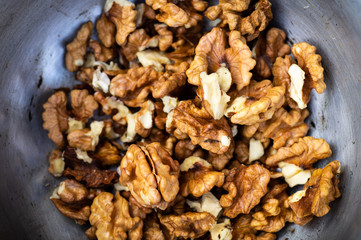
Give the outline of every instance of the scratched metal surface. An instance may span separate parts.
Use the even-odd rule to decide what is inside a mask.
[[[75,84],[72,75],[65,70],[63,61],[65,44],[73,37],[76,30],[81,24],[90,19],[94,21],[101,12],[103,1],[99,0],[48,1],[34,0],[0,0],[0,144],[1,148],[0,155],[0,239],[85,239],[84,229],[60,214],[48,199],[57,183],[47,171],[46,155],[54,146],[47,138],[47,133],[42,130],[41,123],[42,105],[51,94],[54,88]],[[299,0],[300,1],[272,0],[275,17],[273,25],[286,29],[291,42],[306,41],[317,46],[323,60],[327,89],[324,94],[314,96],[310,104],[311,114],[309,121],[311,128],[310,132],[313,136],[325,138],[331,145],[334,154],[330,160],[336,159],[342,162],[342,180],[341,184],[342,198],[333,203],[331,212],[321,219],[315,219],[309,224],[303,227],[288,225],[279,235],[279,239],[361,239],[361,170],[359,165],[360,157],[358,150],[361,146],[361,129],[359,123],[361,116],[360,94],[361,88],[361,62],[359,58],[361,54],[361,1]]]

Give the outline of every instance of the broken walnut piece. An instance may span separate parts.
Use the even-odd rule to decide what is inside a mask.
[[[271,166],[276,166],[280,162],[284,162],[294,164],[302,168],[306,169],[310,169],[314,163],[321,159],[327,158],[327,157],[331,156],[332,152],[328,143],[323,139],[317,139],[310,136],[305,137],[301,138],[295,143],[289,147],[283,147],[279,149],[274,155],[269,156],[266,160],[266,165]]]
[[[336,161],[331,162],[322,169],[318,169],[314,170],[311,177],[308,181],[304,186],[302,190],[295,193],[288,198],[290,207],[295,213],[297,217],[302,218],[312,215],[319,217],[326,215],[330,210],[329,203],[333,201],[337,198],[341,196],[341,194],[338,187],[340,170],[340,162]]]
[[[232,123],[244,125],[251,125],[263,122],[271,118],[277,109],[279,109],[284,104],[285,100],[285,88],[280,86],[276,87],[273,87],[267,91],[267,94],[259,99],[255,100],[246,96],[242,96],[235,99],[230,105],[226,111],[226,116],[229,117]]]
[[[133,217],[138,217],[144,220],[147,216],[147,214],[151,213],[154,210],[151,208],[147,208],[142,206],[136,201],[134,197],[130,195],[128,200],[129,202],[129,207],[130,215]]]
[[[246,36],[247,40],[247,41],[251,41],[259,36],[260,32],[264,30],[267,26],[269,22],[273,19],[273,15],[271,9],[271,3],[267,0],[259,0],[255,5],[255,9],[250,15],[246,17],[241,19],[239,23],[239,29],[241,33],[242,36]]]
[[[235,160],[238,160],[238,162],[243,163],[245,163],[249,161],[249,146],[245,143],[242,141],[236,141],[235,146],[234,154]]]
[[[194,212],[187,212],[180,215],[165,215],[165,216],[158,214],[159,219],[161,224],[165,227],[168,232],[170,239],[174,239],[179,237],[183,237],[185,239],[190,238],[192,239],[200,237],[207,233],[216,222],[216,220],[214,216],[207,212],[200,212],[202,213]]]
[[[90,40],[89,46],[90,50],[94,53],[94,56],[96,61],[107,62],[115,57],[115,52],[113,48],[108,48],[99,43],[98,41],[94,40]]]
[[[93,117],[93,112],[98,108],[98,104],[95,100],[93,96],[94,95],[89,94],[88,90],[85,89],[81,90],[75,89],[71,91],[70,96],[71,100],[72,112],[76,119],[80,120],[84,122],[87,122],[89,118]]]
[[[184,139],[186,140],[181,140],[177,142],[175,146],[174,153],[175,158],[179,160],[183,160],[191,156],[194,156],[202,158],[204,157],[203,154],[204,156],[202,149],[201,149],[195,145],[193,145],[190,139]]]
[[[183,26],[188,23],[190,18],[189,14],[185,10],[178,6],[172,3],[167,3],[160,8],[160,12],[156,17],[157,20],[166,24],[171,27],[178,27]]]
[[[154,123],[157,128],[164,131],[166,122],[167,117],[167,113],[166,113],[163,111],[164,105],[162,102],[155,102],[154,104],[155,110],[155,114]]]
[[[265,168],[258,164],[254,164],[249,166],[241,165],[240,167],[234,168],[230,170],[224,170],[226,177],[223,188],[230,193],[221,196],[220,203],[224,210],[223,216],[224,215],[228,217],[233,218],[240,214],[248,214],[254,206],[255,206],[259,203],[261,199],[267,192],[267,185],[270,180],[270,172]]]
[[[116,27],[116,34],[115,38],[118,45],[122,45],[126,42],[128,35],[136,29],[136,24],[135,22],[137,13],[134,9],[134,4],[128,1],[122,1],[127,3],[123,5],[118,4],[117,2],[113,2],[113,4],[108,13],[108,15],[109,19],[113,22]]]
[[[137,52],[141,51],[147,48],[151,40],[151,38],[146,32],[144,29],[137,29],[129,35],[128,40],[126,44],[122,46],[123,50],[123,52],[128,61],[132,61],[136,59],[137,55],[136,56]]]
[[[293,56],[297,59],[298,66],[305,72],[305,77],[304,85],[302,89],[302,98],[303,102],[307,104],[309,102],[311,95],[311,90],[314,88],[318,94],[323,93],[326,88],[326,84],[324,82],[324,77],[323,72],[324,70],[321,64],[321,56],[316,53],[316,47],[304,42],[303,42],[292,45],[292,52]]]
[[[110,21],[104,12],[103,11],[101,18],[97,21],[96,26],[96,27],[98,34],[100,40],[103,45],[108,48],[114,46],[115,42],[115,35],[116,29],[114,24]]]
[[[191,194],[196,197],[199,197],[208,192],[215,186],[222,187],[224,180],[224,173],[215,171],[212,170],[212,165],[205,160],[198,157],[191,156],[191,157],[186,158],[180,166],[180,169],[182,173],[180,179],[181,184],[180,187],[180,192],[183,197],[187,197],[190,193]]]
[[[212,116],[203,108],[199,108],[190,100],[179,102],[178,106],[172,112],[168,114],[168,118],[173,112],[173,120],[171,119],[175,127],[175,131],[179,130],[180,132],[185,134],[191,138],[192,144],[196,145],[198,144],[204,149],[217,154],[222,154],[226,152],[229,148],[231,144],[232,140],[232,133],[227,121],[224,117],[218,120],[214,120]]]
[[[74,180],[69,179],[62,181],[59,185],[59,187],[55,189],[53,194],[50,198],[58,210],[65,216],[74,219],[77,223],[82,225],[89,219],[90,211],[90,206],[93,198],[100,194],[101,190],[92,189],[88,189],[84,186],[76,181]]]
[[[64,171],[63,175],[69,178],[73,178],[79,182],[85,182],[87,187],[100,187],[109,185],[113,185],[114,183],[118,182],[119,175],[115,171],[109,170],[103,170],[98,167],[94,160],[90,163],[78,158],[77,149],[72,148],[68,146],[63,153],[63,157],[67,167]]]
[[[94,155],[94,157],[100,161],[102,165],[112,165],[120,163],[121,159],[120,153],[119,153],[118,149],[114,146],[108,141],[105,141],[97,150]]]
[[[117,123],[122,125],[126,125],[127,124],[126,117],[130,112],[127,106],[125,106],[123,102],[119,100],[115,97],[105,97],[104,93],[99,92],[95,92],[94,95],[95,100],[101,104],[102,106],[102,111],[107,115],[112,115],[112,117],[113,121]]]
[[[252,74],[250,71],[255,66],[256,62],[255,60],[251,58],[252,53],[242,37],[241,37],[239,32],[235,31],[231,32],[228,39],[230,47],[226,49],[226,32],[220,28],[216,27],[211,32],[204,35],[200,40],[195,51],[196,54],[192,63],[187,71],[188,81],[190,83],[197,86],[201,85],[201,79],[200,75],[202,72],[211,73],[215,72],[223,65],[228,66],[230,73],[231,71],[232,83],[236,83],[238,91],[249,84]]]
[[[172,45],[173,41],[173,33],[169,30],[168,29],[167,25],[163,24],[155,24],[154,27],[158,34],[159,34],[157,37],[159,44],[158,44],[160,51],[164,52],[165,51]]]
[[[138,203],[145,207],[156,207],[164,210],[170,202],[174,200],[179,190],[179,184],[178,180],[179,174],[179,163],[175,160],[172,159],[167,150],[160,145],[160,143],[154,142],[144,147],[133,144],[129,148],[120,165],[120,170],[121,174],[119,179],[120,183],[128,187],[132,195]]]
[[[84,57],[86,53],[87,45],[91,35],[92,31],[93,25],[91,21],[88,22],[82,25],[76,36],[71,43],[67,44],[66,47],[67,53],[66,51],[65,61],[66,67],[70,72],[74,72],[78,70],[84,63]]]
[[[102,121],[93,121],[90,125],[90,129],[75,130],[69,133],[67,137],[68,142],[69,146],[81,149],[85,151],[94,151],[99,141],[99,137],[103,130],[104,124]]]
[[[142,104],[148,100],[148,96],[152,90],[152,86],[153,82],[158,80],[160,73],[155,71],[153,67],[135,67],[130,69],[129,69],[127,73],[123,73],[119,74],[112,79],[110,85],[110,93],[115,96],[116,96],[127,105],[131,107],[138,107]]]
[[[151,128],[153,127],[154,111],[154,103],[149,100],[141,105],[141,109],[136,113],[135,118],[135,132],[144,138],[148,136],[151,132]]]
[[[64,170],[65,164],[64,160],[62,158],[62,151],[58,150],[60,149],[55,149],[51,152],[48,162],[49,160],[49,165],[48,170],[53,176],[58,177],[62,176]]]
[[[221,154],[217,154],[215,153],[209,152],[207,157],[206,160],[212,165],[215,170],[219,171],[225,168],[225,167],[228,163],[233,157],[233,154],[235,149],[235,145],[234,140],[232,140],[228,149],[225,153]]]
[[[165,237],[160,225],[158,218],[155,213],[152,215],[148,215],[146,219],[144,221],[144,231],[143,236],[145,240],[165,240]]]
[[[253,234],[253,235],[257,233],[257,232],[258,231],[251,227],[251,223],[252,217],[251,215],[241,215],[241,216],[236,219],[236,220],[233,224],[233,229],[232,233],[233,239],[244,239],[245,236]]]
[[[103,192],[96,197],[93,202],[91,206],[91,214],[89,218],[90,224],[95,228],[95,232],[97,239],[101,240],[114,239],[123,239],[142,240],[142,235],[143,221],[138,217],[131,217],[129,213],[129,205],[128,201],[119,195],[117,191],[114,197],[113,194],[107,192]]]
[[[43,128],[49,131],[48,136],[59,148],[65,147],[65,140],[64,135],[68,129],[68,122],[69,116],[66,108],[67,100],[65,93],[63,91],[59,91],[54,93],[43,106],[44,110],[42,117],[44,122],[43,124]]]

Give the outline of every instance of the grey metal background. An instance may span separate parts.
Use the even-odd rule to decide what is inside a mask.
[[[84,229],[59,213],[48,199],[57,182],[47,171],[47,160],[46,155],[54,146],[47,137],[47,133],[42,129],[42,105],[51,94],[54,88],[73,85],[74,81],[71,74],[64,69],[64,46],[74,35],[77,28],[87,20],[94,20],[101,12],[103,1],[99,0],[46,1],[42,0],[0,0],[0,181],[0,239],[85,239]],[[333,203],[331,212],[321,219],[315,219],[309,224],[303,227],[288,225],[286,229],[279,234],[279,239],[361,239],[361,175],[360,162],[361,129],[359,123],[361,119],[361,49],[361,1],[341,0],[271,0],[275,16],[274,25],[279,26],[286,30],[291,42],[306,41],[316,46],[323,59],[327,89],[325,94],[314,96],[311,102],[311,116],[308,121],[314,124],[310,131],[313,136],[325,138],[332,147],[333,155],[329,160],[338,159],[342,164],[342,180],[341,184],[342,198]]]

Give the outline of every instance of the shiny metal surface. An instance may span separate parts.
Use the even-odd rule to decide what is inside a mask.
[[[0,239],[87,239],[84,234],[84,229],[59,213],[48,199],[57,182],[47,171],[47,163],[46,152],[51,151],[54,146],[47,137],[47,133],[42,129],[42,105],[51,94],[53,89],[74,84],[73,76],[65,70],[63,61],[65,43],[74,36],[75,30],[84,22],[90,19],[94,20],[101,12],[103,1],[97,0],[50,1],[32,0],[0,0],[0,134],[1,158],[0,175]],[[361,239],[361,171],[360,167],[361,129],[359,122],[361,118],[361,106],[360,102],[361,80],[361,1],[311,0],[288,1],[284,0],[272,0],[275,15],[274,25],[279,26],[287,31],[291,42],[306,41],[316,46],[323,59],[327,89],[323,95],[314,96],[311,103],[310,131],[313,136],[325,138],[332,146],[333,154],[331,160],[336,159],[342,162],[342,179],[341,184],[342,198],[333,203],[331,212],[322,219],[315,219],[309,224],[303,227],[288,225],[286,229],[279,234],[279,239]]]

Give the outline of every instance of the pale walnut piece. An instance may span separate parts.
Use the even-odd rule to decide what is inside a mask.
[[[136,29],[136,24],[135,22],[137,13],[134,9],[134,4],[124,4],[124,6],[119,5],[117,2],[114,2],[108,13],[109,15],[109,19],[115,24],[116,28],[116,34],[115,38],[118,45],[121,45],[125,43],[127,39],[128,35]]]
[[[155,71],[153,67],[141,67],[139,68],[136,67],[129,69],[127,73],[123,73],[119,74],[112,79],[110,85],[110,93],[115,96],[116,96],[127,105],[133,107],[137,107],[139,106],[148,100],[148,95],[151,93],[152,89],[153,82],[159,78],[160,74],[159,72]]]
[[[225,183],[222,187],[230,193],[221,196],[220,203],[224,210],[223,215],[233,218],[240,214],[248,214],[254,206],[255,206],[259,203],[261,199],[267,192],[267,185],[270,180],[270,172],[265,168],[258,164],[254,164],[247,167],[248,166],[241,165],[240,167],[234,168],[230,170],[224,170],[226,177]]]
[[[109,142],[107,141],[105,141],[97,150],[94,155],[94,157],[100,161],[102,165],[112,165],[120,163],[121,159],[120,153],[119,153],[118,149]]]
[[[65,164],[64,160],[62,158],[62,151],[58,150],[60,149],[55,149],[51,152],[48,162],[49,160],[49,165],[48,170],[53,176],[58,177],[62,176],[64,170]]]
[[[271,118],[277,109],[279,109],[284,104],[285,100],[285,88],[281,86],[273,87],[267,91],[266,95],[260,98],[255,100],[246,96],[242,96],[234,100],[226,111],[226,116],[229,117],[232,123],[244,125],[251,125],[263,122]]]
[[[261,36],[260,37],[257,42],[256,48],[255,53],[256,51],[256,59],[257,63],[255,69],[258,75],[264,78],[267,78],[271,76],[271,70],[270,66],[275,62],[277,57],[283,57],[287,54],[289,54],[291,50],[288,44],[285,44],[286,36],[285,32],[283,30],[276,28],[272,28],[267,31],[265,38]],[[288,70],[287,68],[286,74]]]
[[[64,134],[68,129],[68,122],[69,116],[66,108],[67,100],[65,93],[63,91],[59,91],[54,93],[43,106],[44,110],[42,117],[44,122],[43,125],[44,129],[49,131],[48,136],[59,148],[65,147],[65,141]]]
[[[197,157],[187,157],[181,165],[181,168],[182,173],[180,179],[181,184],[180,188],[180,192],[183,197],[187,197],[190,193],[191,194],[196,197],[199,197],[208,192],[215,186],[220,187],[223,185],[224,179],[224,173],[215,171],[212,170],[212,166],[205,160]],[[189,169],[182,169],[184,165],[188,165],[187,168]]]
[[[88,90],[84,89],[85,90],[80,90],[76,89],[71,91],[70,95],[71,99],[72,111],[73,115],[75,116],[77,120],[80,120],[84,122],[87,122],[89,118],[93,117],[93,112],[98,108],[98,104],[95,99],[94,96],[89,94]]]
[[[138,203],[145,207],[156,207],[164,210],[170,202],[174,200],[179,190],[179,184],[178,180],[179,174],[179,163],[175,160],[172,159],[167,150],[160,145],[160,143],[155,142],[144,147],[135,145],[131,145],[121,162],[120,169],[121,174],[119,179],[120,183],[128,187],[132,195]]]
[[[136,113],[135,118],[135,132],[141,136],[144,137],[148,137],[151,132],[151,128],[153,127],[154,109],[154,103],[148,100],[148,101],[144,103],[141,105],[141,109]]]
[[[308,103],[311,96],[311,92],[314,87],[317,93],[323,93],[326,88],[326,84],[324,82],[324,77],[323,72],[324,70],[321,64],[321,56],[316,53],[316,47],[304,42],[296,44],[292,46],[292,54],[297,60],[298,64],[302,69],[305,73],[305,80],[304,85],[302,90],[302,94],[303,102]]]
[[[223,117],[218,120],[214,120],[212,116],[203,108],[199,108],[190,100],[185,101],[181,101],[178,105],[173,111],[173,121],[175,126],[180,132],[185,134],[191,138],[192,144],[196,145],[198,144],[204,149],[217,154],[222,154],[226,152],[229,148],[233,139],[231,129],[228,124],[227,120]]]
[[[119,239],[123,239],[138,240],[142,239],[143,234],[142,230],[143,226],[143,221],[138,217],[131,217],[129,213],[129,206],[128,201],[119,195],[118,191],[113,198],[113,194],[107,192],[103,192],[96,197],[93,202],[91,206],[91,214],[89,218],[90,223],[95,229],[95,234],[98,240]]]
[[[269,22],[273,19],[273,15],[271,9],[271,3],[267,0],[259,0],[255,5],[255,9],[250,15],[246,17],[241,19],[239,23],[239,31],[241,32],[242,36],[246,36],[247,40],[247,41],[251,41],[259,36],[260,32],[264,30],[267,26]]]
[[[90,206],[93,199],[102,191],[93,189],[87,189],[86,187],[74,180],[67,179],[67,180],[61,182],[58,188],[55,189],[53,194],[50,198],[58,210],[65,216],[73,219],[79,224],[84,224],[89,219],[90,213]]]
[[[201,79],[200,75],[202,72],[213,73],[217,71],[220,67],[224,65],[228,67],[232,77],[232,83],[236,84],[238,91],[249,84],[252,74],[250,71],[256,65],[256,61],[250,57],[252,55],[251,51],[238,31],[232,31],[230,34],[228,39],[230,48],[227,48],[226,35],[225,31],[220,28],[213,28],[211,32],[203,36],[200,40],[195,51],[196,54],[192,63],[187,71],[188,82],[194,85],[201,86]]]
[[[76,36],[71,43],[67,44],[66,49],[67,50],[65,60],[66,67],[70,72],[74,72],[78,70],[84,63],[84,57],[86,53],[87,45],[91,35],[93,26],[93,22],[88,22],[82,25]]]
[[[216,224],[216,220],[214,216],[207,212],[200,212],[202,213],[194,212],[189,212],[179,215],[167,215],[165,216],[158,214],[161,224],[166,228],[170,235],[170,239],[174,239],[179,237],[183,237],[185,239],[189,238],[194,239],[202,236],[209,231],[214,224]]]
[[[96,27],[98,34],[100,40],[103,45],[108,48],[112,47],[115,43],[115,35],[116,29],[114,24],[109,20],[108,19],[105,13],[103,13],[100,19],[97,21],[96,26]]]
[[[340,162],[336,161],[331,162],[322,169],[318,169],[314,170],[311,177],[308,182],[304,185],[301,197],[297,197],[301,194],[297,192],[289,197],[289,204],[292,209],[295,213],[297,217],[306,217],[312,215],[319,217],[326,215],[330,210],[329,203],[333,201],[337,198],[341,196],[338,186],[339,181],[338,176],[340,173]]]
[[[269,156],[266,160],[266,165],[271,166],[276,166],[280,162],[284,162],[294,164],[302,168],[307,169],[312,168],[312,165],[319,160],[331,156],[332,152],[328,143],[323,139],[317,139],[310,136],[299,138],[298,142],[289,147],[283,147],[278,150],[274,155]]]

